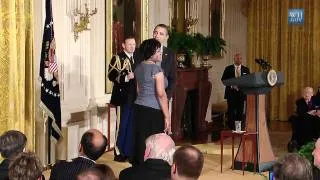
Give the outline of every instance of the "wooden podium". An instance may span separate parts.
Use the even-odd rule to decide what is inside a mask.
[[[265,106],[266,102],[266,94],[271,91],[272,87],[268,84],[267,77],[268,72],[258,72],[243,76],[238,78],[234,78],[223,81],[224,85],[229,86],[233,85],[237,86],[247,95],[246,108],[246,132],[257,132],[256,148],[257,156],[257,167],[259,172],[267,170],[271,168],[275,159],[272,147],[270,142],[267,124],[266,121],[266,110]],[[246,160],[249,162],[247,168],[249,171],[253,166],[253,162],[252,143],[247,142],[245,148]],[[242,157],[243,142],[241,142],[235,159],[234,160],[234,169],[241,169]],[[284,78],[282,72],[277,72],[277,81],[276,86],[281,86],[284,82]]]
[[[202,67],[204,68],[195,68],[177,69],[177,76],[175,92],[174,91],[173,97],[172,112],[171,119],[172,133],[173,131],[172,138],[176,141],[183,139],[183,132],[181,120],[183,116],[183,113],[187,95],[188,90],[197,90],[196,100],[196,109],[194,109],[195,113],[196,113],[194,121],[194,125],[195,139],[201,141],[207,141],[207,130],[208,126],[205,118],[210,97],[212,86],[211,82],[209,82],[208,77],[208,68]]]

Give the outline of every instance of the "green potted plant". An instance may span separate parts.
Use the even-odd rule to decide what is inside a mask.
[[[315,142],[314,141],[307,143],[308,144],[302,146],[300,150],[298,152],[299,155],[305,158],[311,163],[313,170],[313,175],[314,179],[320,179],[320,169],[319,169],[315,166],[314,165],[314,158],[312,153],[315,147]]]
[[[225,40],[224,40],[219,37],[206,36],[206,38],[203,34],[199,33],[196,33],[194,36],[197,42],[196,44],[197,44],[195,51],[197,52],[198,56],[202,56],[202,57],[204,61],[203,65],[205,66],[209,66],[208,65],[207,61],[209,60],[209,56],[221,56],[221,52],[223,51],[226,52],[224,48],[224,47],[226,44]]]
[[[169,32],[168,47],[169,48],[174,51],[177,55],[177,59],[179,63],[178,66],[180,67],[184,67],[185,65],[189,67],[191,66],[192,53],[194,52],[197,46],[196,40],[195,39],[193,35],[187,34],[183,32],[178,32],[174,30],[170,30]]]

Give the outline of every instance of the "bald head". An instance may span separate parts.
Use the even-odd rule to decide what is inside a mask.
[[[240,53],[236,53],[234,56],[234,64],[238,66],[242,64],[242,57]]]
[[[108,142],[107,138],[99,131],[95,129],[91,129],[86,132],[83,135],[81,139],[80,145],[81,145],[80,153],[83,155],[84,155],[93,160],[96,160],[104,153],[107,146]]]
[[[191,179],[198,179],[201,173],[203,167],[204,159],[203,154],[196,148],[190,145],[186,146],[183,146],[176,150],[173,157],[173,165],[171,171],[172,180],[173,179],[179,179],[183,177]]]
[[[171,137],[164,133],[158,133],[160,134],[156,134],[149,136],[146,140],[146,148],[144,158],[144,160],[151,159],[161,159],[167,161],[171,166],[172,162],[172,158],[175,151],[175,144]]]

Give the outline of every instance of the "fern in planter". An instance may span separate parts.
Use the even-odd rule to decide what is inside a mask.
[[[312,153],[315,147],[315,142],[313,141],[314,142],[310,142],[305,145],[304,144],[298,152],[298,154],[307,159],[308,159],[311,164],[313,164],[313,157]]]
[[[219,37],[215,37],[209,36],[205,37],[203,34],[197,33],[194,36],[197,42],[196,51],[198,55],[206,55],[219,56],[221,52],[222,51],[226,52],[225,51],[224,47],[226,44],[225,40],[224,40]]]
[[[195,39],[193,35],[187,34],[183,32],[178,32],[174,30],[170,30],[169,32],[168,47],[176,53],[179,54],[185,54],[186,56],[186,62],[187,66],[190,66],[191,64],[191,60],[193,51],[195,50],[197,45]]]
[[[316,180],[320,179],[320,169],[318,167],[314,166],[314,158],[312,154],[313,150],[314,152],[315,144],[317,142],[310,142],[305,145],[301,147],[301,148],[298,152],[298,154],[305,158],[309,161],[312,166],[313,175],[313,179],[318,179]]]

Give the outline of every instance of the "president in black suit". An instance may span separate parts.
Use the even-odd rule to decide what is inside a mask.
[[[228,109],[228,127],[233,130],[235,125],[234,121],[241,121],[242,123],[243,128],[245,124],[244,121],[245,119],[243,115],[244,115],[244,103],[246,99],[246,95],[236,86],[226,86],[225,90],[225,94],[224,98],[227,99]],[[222,81],[228,79],[242,76],[243,75],[249,74],[250,72],[249,68],[242,65],[242,58],[241,56],[238,52],[234,57],[234,64],[227,66],[224,71],[221,79]]]
[[[162,57],[161,66],[164,71],[164,75],[166,76],[168,81],[168,85],[166,89],[166,92],[168,100],[172,99],[173,92],[175,88],[176,80],[176,67],[177,69],[176,63],[175,54],[169,49],[165,46],[164,45],[167,41],[169,37],[167,25],[163,24],[158,24],[154,29],[153,33],[153,37],[161,43],[162,53]]]
[[[76,158],[70,161],[60,161],[56,163],[53,167],[51,171],[50,179],[53,180],[68,180],[75,179],[78,173],[79,173],[83,170],[91,167],[95,165],[95,161],[105,152],[108,142],[106,137],[99,131],[95,129],[91,129],[84,133],[81,139],[79,153],[79,157]]]

